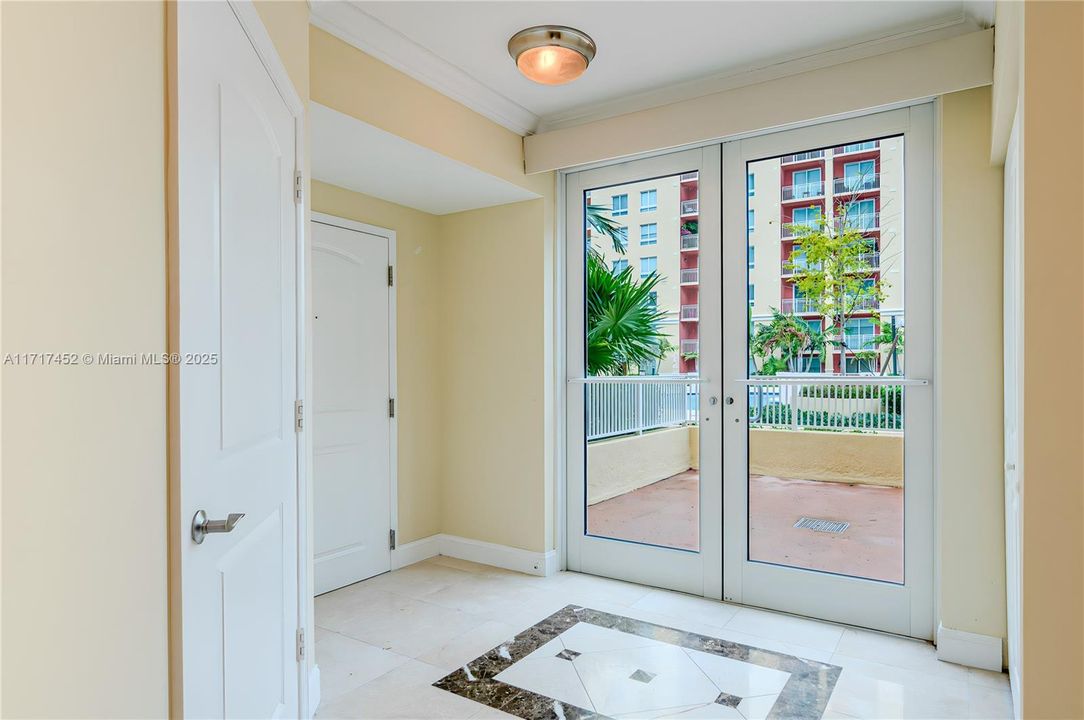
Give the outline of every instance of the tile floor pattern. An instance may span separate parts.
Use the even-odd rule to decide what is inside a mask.
[[[822,716],[830,720],[896,718],[966,718],[996,720],[1011,718],[1011,703],[1006,676],[939,662],[930,644],[742,607],[632,584],[566,572],[547,578],[528,576],[441,556],[317,597],[314,657],[320,669],[322,699],[317,718],[398,718],[459,720],[515,717],[432,685],[570,604],[843,668]],[[630,717],[670,717],[668,709],[659,714],[635,714]],[[575,666],[576,659],[553,658],[552,662]],[[743,697],[732,689],[726,694]]]
[[[578,606],[569,605],[437,682],[436,686],[528,720],[536,718],[714,718],[718,720],[743,720],[756,717],[780,718],[789,717],[820,718],[840,672],[839,667]]]

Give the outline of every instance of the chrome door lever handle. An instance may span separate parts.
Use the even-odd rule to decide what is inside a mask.
[[[191,531],[192,540],[197,544],[201,544],[208,533],[228,533],[232,531],[240,520],[244,517],[244,513],[230,513],[225,520],[208,520],[205,510],[199,510],[193,517]]]

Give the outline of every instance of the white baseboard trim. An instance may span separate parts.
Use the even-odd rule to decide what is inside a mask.
[[[941,660],[958,664],[998,672],[1003,670],[1002,651],[1003,642],[1001,638],[948,628],[940,624],[937,633],[937,657]]]
[[[309,701],[308,718],[313,718],[319,706],[321,698],[320,671],[318,666],[314,665],[310,670],[308,684],[308,697]]]
[[[446,534],[439,534],[401,545],[392,551],[392,569],[397,569],[439,555],[447,556],[537,576],[550,576],[557,572],[557,550],[538,552]]]

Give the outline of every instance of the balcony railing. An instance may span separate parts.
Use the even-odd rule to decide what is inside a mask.
[[[834,194],[851,194],[880,189],[880,177],[878,173],[864,175],[838,178],[834,179]]]
[[[808,228],[813,231],[817,230],[819,226],[813,222],[805,222],[795,223],[789,222],[784,219],[780,225],[780,235],[781,239],[785,239],[797,237],[801,234],[801,228]]]
[[[824,156],[824,150],[816,150],[804,152],[781,156],[781,164],[785,164],[809,161],[809,160],[822,159]]]
[[[697,250],[699,246],[699,236],[695,232],[690,234],[685,234],[681,235],[681,241],[680,248],[682,251]]]
[[[835,147],[832,154],[836,156],[840,155],[871,151],[879,148],[879,141],[875,140],[858,143],[854,143]]]
[[[698,214],[698,199],[694,199],[690,200],[685,200],[681,201],[680,209],[681,215],[694,215]]]
[[[783,202],[821,196],[824,194],[824,183],[820,181],[814,182],[783,186],[781,192]]]
[[[844,228],[861,232],[873,231],[880,228],[880,212],[850,214],[841,216],[837,216],[834,220],[834,225],[837,231],[842,232]]]
[[[679,280],[679,284],[684,285],[693,285],[698,284],[699,277],[698,272],[698,267],[693,268],[685,268],[680,270]]]
[[[799,298],[783,298],[781,302],[782,306],[781,310],[785,314],[806,314],[819,312],[815,298],[801,297]]]
[[[679,180],[681,182],[690,182],[698,180],[698,172],[692,172],[690,173],[684,173],[680,175]]]
[[[820,263],[810,263],[802,257],[798,257],[793,259],[785,259],[781,261],[781,274],[786,275],[801,274],[806,272],[811,269],[818,270],[822,267]]]
[[[821,374],[807,375],[812,380],[818,380],[815,384],[800,384],[802,376],[789,374],[777,381],[759,378],[748,386],[748,412],[750,428],[783,428],[793,430],[807,430],[867,432],[898,432],[904,430],[903,385],[894,383],[892,378],[877,379],[865,378],[863,382],[848,381],[845,376],[834,377]]]
[[[699,398],[699,385],[685,382],[681,377],[653,382],[645,377],[643,382],[629,382],[630,378],[614,378],[613,382],[601,379],[586,386],[586,433],[588,441],[627,434],[641,434],[645,431],[696,422],[698,418]]]
[[[698,321],[699,317],[699,306],[695,304],[690,305],[682,305],[680,309],[680,319],[683,321]]]
[[[872,269],[876,269],[880,267],[880,253],[876,251],[864,253],[857,256],[857,261],[863,263]]]
[[[698,340],[694,339],[686,339],[680,341],[680,353],[683,355],[694,353],[698,353]]]

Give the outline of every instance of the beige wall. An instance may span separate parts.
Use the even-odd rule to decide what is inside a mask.
[[[1023,392],[1023,614],[1022,623],[1023,715],[1029,718],[1084,718],[1084,417],[1080,412],[1084,399],[1084,352],[1082,274],[1084,267],[1084,175],[1084,3],[1030,2],[1024,6],[1023,128],[1022,139],[1024,345]]]
[[[3,367],[2,708],[4,717],[163,717],[167,709],[167,582],[166,371],[160,367]],[[2,3],[3,98],[2,352],[163,352],[166,348],[165,85],[164,5],[160,3]]]
[[[749,473],[766,476],[892,487],[903,487],[904,438],[902,434],[794,431],[769,429],[751,429],[749,435]]]
[[[938,433],[937,469],[939,481],[940,583],[939,601],[941,622],[946,628],[1006,638],[1003,476],[1002,367],[1002,171],[990,163],[990,88],[982,88],[943,96],[941,106],[942,227],[939,259],[940,297],[935,304],[939,329],[935,344],[939,349],[934,386]]]
[[[699,426],[683,426],[647,432],[641,435],[634,435],[590,442],[587,447],[587,504],[591,505],[632,491],[689,470],[698,468]]]
[[[541,199],[442,216],[440,220],[442,249],[441,324],[442,403],[440,421],[443,472],[441,526],[445,533],[536,551],[551,549],[552,484],[546,473],[549,450],[547,439],[547,398],[551,370],[546,329],[545,221],[547,203]]]
[[[312,181],[312,210],[395,230],[397,234],[397,257],[396,308],[397,312],[398,538],[403,543],[440,533],[440,482],[441,464],[438,443],[441,432],[439,411],[443,347],[442,337],[441,246],[437,216],[384,201],[318,181]]]

